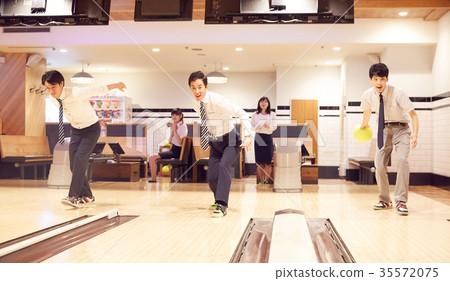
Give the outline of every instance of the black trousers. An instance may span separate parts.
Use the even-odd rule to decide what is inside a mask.
[[[69,196],[78,197],[86,196],[91,197],[93,196],[86,176],[86,171],[88,167],[90,154],[91,154],[100,136],[100,126],[98,122],[88,127],[81,129],[77,129],[71,126],[71,140],[69,148],[70,166],[72,173],[72,178],[69,192]]]
[[[240,146],[242,142],[239,134],[234,128],[231,132],[216,139],[209,139],[210,150],[210,154],[208,166],[208,179],[209,187],[214,194],[215,202],[220,201],[228,205],[229,195],[232,177],[231,172],[233,164],[239,155],[241,148]]]

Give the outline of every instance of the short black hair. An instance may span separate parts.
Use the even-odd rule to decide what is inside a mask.
[[[260,102],[264,100],[267,100],[268,104],[268,106],[266,110],[266,113],[271,113],[270,101],[268,97],[264,96],[259,99],[256,112],[257,114],[261,113],[262,109],[260,106]]]
[[[389,73],[389,70],[387,66],[383,63],[376,63],[371,66],[369,70],[369,76],[371,80],[373,76],[384,77],[388,77]]]
[[[59,84],[62,82],[64,82],[64,78],[62,74],[58,71],[54,70],[49,70],[51,71],[47,71],[42,77],[42,85],[46,86],[45,85],[45,82],[47,82],[52,85]]]
[[[203,72],[201,71],[197,71],[192,73],[191,73],[188,80],[188,84],[190,87],[191,82],[195,81],[199,79],[202,79],[205,86],[207,86],[208,83],[207,78]]]
[[[171,111],[171,115],[175,115],[173,114],[180,116],[181,116],[180,122],[181,120],[183,123],[183,117],[184,117],[181,109],[180,108],[176,108]]]

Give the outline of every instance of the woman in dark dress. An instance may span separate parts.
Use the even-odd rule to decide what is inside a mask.
[[[273,140],[272,133],[277,128],[276,121],[276,114],[270,110],[270,100],[263,95],[258,102],[257,110],[252,116],[251,120],[252,128],[256,131],[254,144],[255,146],[255,161],[257,165],[257,177],[259,181],[258,184],[267,184],[269,180],[272,170],[272,162],[274,150],[273,149]]]

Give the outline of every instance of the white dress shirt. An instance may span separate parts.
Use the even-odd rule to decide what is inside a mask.
[[[405,92],[398,88],[391,85],[386,85],[386,87],[382,94],[383,97],[384,107],[385,122],[398,122],[407,123],[410,121],[409,112],[415,109],[411,101]],[[361,108],[364,110],[369,110],[374,111],[378,115],[380,99],[379,94],[373,87],[366,90],[363,94],[363,98],[361,104]]]
[[[61,96],[59,97],[62,101],[63,107],[63,111],[64,115],[71,125],[73,127],[77,129],[81,129],[89,127],[95,123],[99,120],[92,106],[89,101],[89,97],[103,95],[107,94],[108,89],[105,85],[100,87],[64,87]],[[59,110],[59,102],[54,98],[50,95],[50,99],[53,103]]]
[[[277,126],[276,121],[276,115],[275,113],[271,111],[270,114],[254,113],[253,114],[251,120],[252,127],[255,131],[256,133],[263,134],[272,134],[273,131],[276,130]],[[264,127],[265,123],[266,124],[270,127],[268,128]],[[258,129],[256,128],[259,127]]]
[[[182,139],[187,136],[188,130],[187,125],[183,122],[178,122],[177,125],[177,132],[178,136]],[[174,136],[173,135],[171,140],[169,140],[170,143],[176,145],[176,146],[181,147],[182,145],[182,143],[178,142],[177,138]]]
[[[235,105],[223,96],[213,92],[207,91],[202,101],[204,104],[207,116],[207,126],[212,137],[220,137],[230,132],[234,127],[233,117],[238,117],[241,121],[242,130],[245,136],[249,136],[250,134],[249,130],[251,126],[248,115],[241,107]],[[200,102],[194,102],[194,110],[200,115]]]

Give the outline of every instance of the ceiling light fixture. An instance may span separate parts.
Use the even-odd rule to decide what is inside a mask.
[[[237,47],[236,46],[235,51],[243,51],[243,48],[241,47]]]
[[[401,13],[400,11],[398,15],[400,16],[404,16],[408,15],[408,12],[404,11],[401,11]]]
[[[227,77],[222,73],[218,71],[217,72],[217,67],[216,70],[207,74],[207,79],[208,83],[213,84],[222,84],[227,82]]]
[[[72,76],[71,81],[74,83],[81,84],[85,84],[92,83],[96,80],[93,77],[93,76],[86,72],[84,72],[84,64],[82,64],[82,71],[77,73]],[[86,65],[89,66],[89,64]]]
[[[161,50],[158,48],[153,48],[152,51],[154,52],[158,52]]]
[[[333,50],[336,51],[340,51],[341,49],[341,47],[334,47]]]

